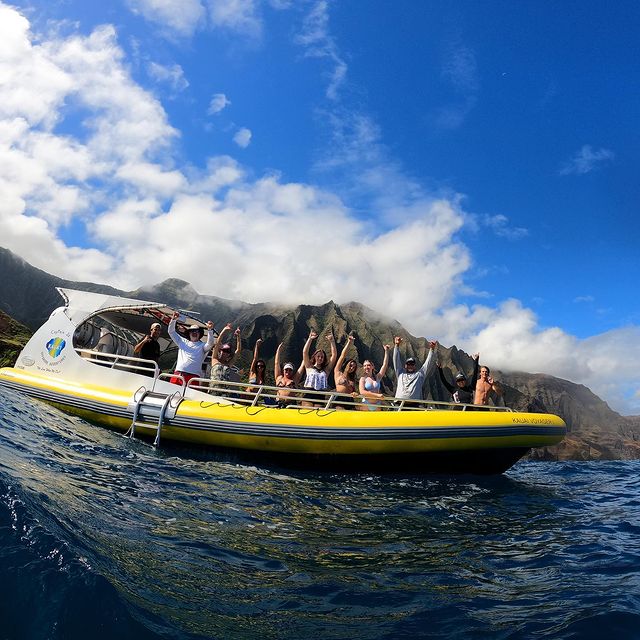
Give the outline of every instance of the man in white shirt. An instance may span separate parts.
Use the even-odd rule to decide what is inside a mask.
[[[423,365],[418,371],[416,368],[416,362],[414,358],[410,357],[406,359],[403,366],[399,351],[399,347],[402,342],[402,338],[397,335],[394,339],[393,365],[397,378],[397,387],[395,395],[396,399],[402,399],[423,400],[422,391],[425,380],[433,371],[435,364],[435,353],[438,345],[437,341],[429,341],[429,352]]]

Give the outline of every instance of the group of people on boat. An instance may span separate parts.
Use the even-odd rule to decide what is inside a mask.
[[[278,391],[277,401],[280,406],[285,406],[294,400],[304,406],[323,404],[321,392],[332,390],[341,395],[337,405],[344,409],[378,410],[383,402],[382,381],[389,369],[391,345],[384,345],[384,358],[379,370],[370,358],[362,363],[362,375],[357,376],[358,362],[354,357],[348,358],[349,351],[354,348],[355,336],[350,334],[339,356],[333,332],[326,335],[330,350],[329,356],[324,349],[317,348],[311,353],[311,346],[318,337],[317,331],[311,330],[302,349],[302,361],[297,369],[291,361],[282,364],[283,342],[276,349],[273,376]],[[205,330],[200,325],[194,324],[179,331],[176,326],[180,315],[176,310],[168,326],[168,334],[179,349],[175,369],[170,381],[177,384],[188,383],[192,378],[203,378],[207,356],[211,352],[209,379],[211,383],[242,383],[240,372],[232,363],[241,352],[241,330],[227,323],[216,338],[212,321],[206,323],[207,339],[203,341]],[[457,374],[453,383],[449,382],[437,357],[438,343],[430,340],[426,359],[420,368],[412,355],[403,359],[400,352],[403,337],[395,336],[391,363],[397,379],[395,400],[422,401],[425,382],[437,368],[440,381],[450,394],[452,403],[462,405],[488,405],[491,397],[495,403],[502,404],[502,390],[499,384],[491,378],[489,368],[479,365],[479,354],[473,355],[474,369],[470,380],[462,371]],[[263,385],[267,384],[267,363],[259,354],[263,340],[259,337],[255,344],[246,388],[236,385],[228,385],[229,395],[237,397],[236,391],[242,387],[246,393],[254,393]],[[133,349],[138,357],[157,362],[160,355],[158,340],[161,329],[160,323],[153,323],[148,334]],[[335,387],[330,387],[330,378],[333,373]],[[231,343],[232,335],[235,340],[235,350]]]

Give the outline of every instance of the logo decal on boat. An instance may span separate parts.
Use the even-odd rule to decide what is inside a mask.
[[[57,338],[53,338],[47,342],[46,347],[49,354],[52,358],[57,358],[65,347],[66,345],[66,341],[59,337]]]

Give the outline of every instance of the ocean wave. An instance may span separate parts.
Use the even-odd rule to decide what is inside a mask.
[[[279,468],[247,464],[237,457],[182,448],[152,448],[15,394],[0,398],[0,575],[5,576],[0,608],[7,638],[74,638],[91,631],[92,637],[261,638],[384,638],[417,637],[443,638],[596,637],[595,630],[610,624],[620,638],[633,638],[640,621],[637,585],[640,581],[638,462],[595,463],[520,463],[506,475],[492,478],[287,472]]]

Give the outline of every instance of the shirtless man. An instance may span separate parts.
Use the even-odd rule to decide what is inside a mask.
[[[480,369],[480,376],[476,384],[474,398],[474,404],[486,406],[489,402],[490,395],[492,391],[500,395],[501,388],[497,382],[490,376],[490,371],[488,367],[482,366]]]

